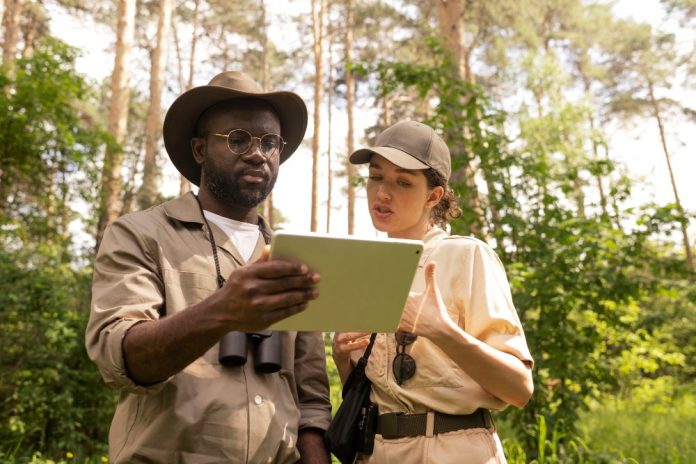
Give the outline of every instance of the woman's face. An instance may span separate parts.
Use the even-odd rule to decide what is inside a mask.
[[[379,155],[374,154],[370,161],[367,185],[367,193],[368,205],[373,224],[377,230],[387,233],[389,237],[400,238],[421,239],[430,227],[430,211],[442,198],[445,190],[441,187],[429,188],[423,170],[407,170],[399,167]]]

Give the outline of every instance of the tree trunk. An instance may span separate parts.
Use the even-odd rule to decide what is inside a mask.
[[[172,23],[171,27],[173,35],[175,50],[176,54],[177,68],[177,76],[179,87],[179,92],[182,93],[186,90],[186,87],[184,81],[183,60],[181,46],[175,22],[176,22],[176,14],[172,14]]]
[[[160,0],[157,36],[157,42],[152,57],[150,84],[150,103],[147,114],[146,127],[145,155],[143,163],[143,172],[142,183],[137,194],[138,206],[142,209],[152,206],[155,202],[158,194],[160,173],[157,163],[157,156],[159,149],[162,123],[161,102],[164,79],[164,73],[166,68],[168,39],[172,13],[172,0]]]
[[[267,92],[270,90],[270,69],[268,57],[268,30],[267,13],[265,0],[260,0],[260,7],[259,27],[262,32],[260,41],[261,49],[261,84],[264,91]],[[264,201],[262,207],[262,213],[273,230],[274,227],[274,216],[273,195],[271,191]]]
[[[311,4],[312,12],[312,22],[313,44],[315,67],[314,92],[314,131],[312,145],[312,183],[311,216],[310,227],[311,231],[317,231],[318,225],[317,215],[318,205],[318,174],[320,125],[322,92],[322,52],[323,30],[323,23],[325,0],[312,0]]]
[[[382,105],[383,115],[382,113],[383,123],[385,128],[391,126],[391,100],[389,99],[389,95],[384,95],[382,101]]]
[[[2,20],[4,33],[3,38],[2,63],[7,67],[9,77],[14,75],[14,64],[16,57],[17,47],[19,39],[20,29],[20,22],[24,0],[6,0]]]
[[[664,129],[658,104],[654,94],[654,90],[652,81],[648,80],[648,87],[651,105],[653,110],[653,114],[656,120],[658,127],[662,146],[667,166],[674,195],[676,205],[679,213],[683,215],[684,213],[679,196],[671,164],[669,151],[667,147]],[[688,222],[685,221],[681,223],[681,228],[685,250],[687,264],[692,270],[696,270],[694,266],[687,226]]]
[[[436,13],[440,31],[445,37],[446,45],[452,53],[453,63],[452,75],[454,79],[461,79],[466,80],[469,67],[466,62],[468,55],[465,45],[464,8],[462,0],[436,0]],[[484,237],[486,220],[482,204],[475,181],[476,173],[473,164],[475,154],[471,153],[464,147],[455,142],[459,137],[459,133],[452,133],[449,138],[454,157],[460,154],[466,156],[467,160],[463,167],[463,172],[458,176],[453,172],[453,178],[462,177],[468,191],[467,206],[474,213],[475,221],[471,224],[470,231],[473,235]],[[464,138],[470,137],[468,129],[464,128]],[[462,98],[469,98],[463,94]]]
[[[42,18],[39,16],[43,5],[34,4],[29,6],[30,7],[24,10],[25,24],[21,29],[24,37],[24,46],[22,52],[22,58],[27,59],[32,55],[35,48],[36,42],[39,37],[42,24]]]
[[[332,164],[332,107],[333,85],[333,63],[332,56],[333,35],[328,28],[327,34],[328,40],[328,71],[327,94],[327,118],[328,130],[327,153],[327,198],[326,221],[326,232],[330,233],[330,220],[331,216],[333,179],[331,162]]]
[[[124,141],[127,125],[129,104],[129,75],[128,62],[134,38],[134,29],[136,0],[119,0],[118,7],[118,19],[116,37],[115,61],[111,84],[111,97],[108,120],[108,131],[114,137],[116,145],[112,146],[107,146],[105,156],[101,182],[100,211],[97,233],[97,250],[107,224],[118,216],[121,212],[121,167],[123,159],[123,152],[122,145]]]
[[[461,78],[466,78],[465,55],[465,35],[464,20],[464,6],[461,0],[436,0],[436,14],[439,26],[440,32],[444,37],[446,41],[446,45],[451,52],[454,64],[456,68],[457,74]]]
[[[353,15],[352,0],[346,0],[346,21],[344,33],[344,50],[346,93],[347,129],[347,145],[346,161],[348,209],[348,233],[353,235],[355,226],[354,222],[355,214],[355,194],[354,181],[356,177],[356,167],[350,163],[348,159],[354,150],[354,121],[353,114],[355,95],[355,81],[350,67],[352,63]]]
[[[193,26],[191,39],[191,43],[189,67],[189,73],[188,80],[187,89],[191,89],[193,87],[194,75],[194,66],[196,54],[196,49],[198,38],[199,16],[200,0],[195,0],[194,4],[193,21]]]
[[[589,112],[589,123],[591,131],[592,148],[593,158],[594,161],[599,161],[599,153],[597,140],[595,136],[595,126],[594,115],[592,111]],[[603,182],[601,174],[596,174],[595,178],[597,182],[598,189],[600,196],[600,203],[603,215],[608,217],[607,202],[606,195],[604,191]],[[590,80],[585,76],[584,69],[579,69],[583,76],[584,87],[586,96],[592,103],[593,100],[590,88]]]
[[[193,88],[194,74],[194,66],[196,54],[196,47],[198,38],[199,16],[200,0],[195,0],[194,4],[193,21],[193,27],[191,41],[188,82],[187,89]],[[191,184],[184,176],[180,176],[180,194],[182,195],[191,190]]]

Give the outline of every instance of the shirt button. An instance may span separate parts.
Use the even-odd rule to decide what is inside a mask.
[[[256,405],[260,405],[263,401],[263,399],[261,395],[256,395],[254,398],[254,402]]]

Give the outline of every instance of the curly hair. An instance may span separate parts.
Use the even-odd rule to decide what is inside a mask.
[[[437,225],[443,228],[448,224],[451,219],[461,217],[462,211],[457,197],[445,178],[432,168],[423,171],[426,177],[428,186],[431,189],[439,186],[444,188],[445,194],[437,205],[432,209],[430,219],[432,224]]]

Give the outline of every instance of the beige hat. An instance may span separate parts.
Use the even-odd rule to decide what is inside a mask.
[[[300,96],[294,93],[285,91],[263,92],[260,86],[247,74],[234,71],[227,71],[217,75],[206,85],[193,88],[180,95],[172,104],[166,114],[163,127],[163,136],[166,149],[174,165],[183,176],[196,185],[200,185],[200,165],[195,162],[191,148],[191,140],[195,135],[195,127],[200,116],[210,107],[221,102],[238,98],[252,98],[265,101],[272,105],[280,120],[281,135],[287,144],[281,153],[280,164],[291,156],[303,140],[308,121],[306,105]]]
[[[378,154],[400,167],[406,169],[425,169],[432,168],[448,181],[451,174],[451,159],[450,152],[445,142],[435,132],[430,126],[414,121],[407,120],[397,123],[386,129],[378,135],[374,147],[360,149],[351,154],[349,159],[352,164],[363,164],[369,162],[373,154]]]

